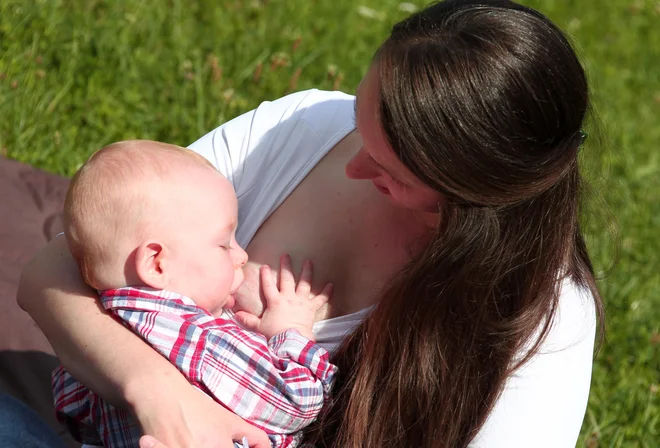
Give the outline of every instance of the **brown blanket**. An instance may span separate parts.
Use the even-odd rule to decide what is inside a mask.
[[[29,405],[60,434],[70,447],[79,447],[57,423],[54,416],[50,386],[50,373],[58,362],[50,345],[32,319],[16,305],[16,292],[21,270],[39,248],[61,231],[61,211],[69,181],[65,179],[4,158],[0,157],[0,391],[10,394]]]

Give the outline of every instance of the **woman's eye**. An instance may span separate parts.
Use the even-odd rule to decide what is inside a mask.
[[[390,180],[394,183],[399,186],[405,186],[405,184],[403,182],[396,178],[392,176],[389,176]]]

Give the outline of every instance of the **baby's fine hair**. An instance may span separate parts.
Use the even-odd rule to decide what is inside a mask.
[[[70,251],[77,262],[85,283],[97,288],[92,268],[113,253],[117,244],[137,238],[145,231],[146,219],[156,197],[165,193],[163,187],[176,180],[185,168],[216,169],[207,159],[191,150],[171,144],[147,140],[129,140],[111,144],[97,151],[85,162],[72,179],[64,205],[64,231]]]

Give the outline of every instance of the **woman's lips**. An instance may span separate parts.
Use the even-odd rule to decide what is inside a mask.
[[[376,182],[372,181],[372,182],[377,189],[382,193],[386,195],[391,195],[390,190],[385,187],[378,185]]]

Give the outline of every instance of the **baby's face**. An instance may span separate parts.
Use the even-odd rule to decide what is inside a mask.
[[[218,314],[224,308],[234,307],[234,294],[244,279],[242,268],[247,261],[247,253],[236,243],[235,234],[237,223],[237,200],[233,188],[227,179],[212,170],[207,170],[196,176],[184,185],[178,186],[173,195],[168,201],[172,219],[167,219],[165,231],[174,236],[170,245],[169,261],[168,289],[187,296],[194,300],[196,304],[214,314]]]

